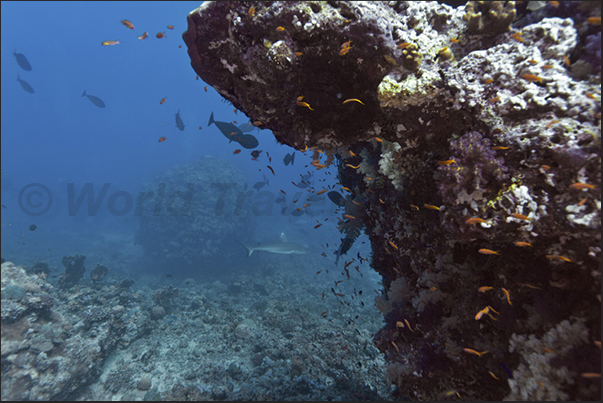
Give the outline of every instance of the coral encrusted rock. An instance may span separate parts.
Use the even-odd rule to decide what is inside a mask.
[[[339,182],[348,189],[344,213],[355,218],[342,226],[348,247],[363,228],[372,244],[372,267],[383,277],[383,289],[376,302],[385,316],[385,325],[373,338],[388,362],[387,376],[403,399],[433,400],[454,397],[470,400],[495,400],[530,397],[590,400],[600,397],[600,389],[601,289],[601,180],[600,77],[600,7],[550,2],[534,8],[512,2],[476,2],[455,8],[435,2],[206,2],[188,15],[188,29],[183,35],[194,71],[253,121],[272,131],[279,142],[303,151],[314,146],[312,166],[337,165]],[[575,341],[569,347],[550,340],[566,333]],[[555,379],[556,386],[545,385],[538,389],[543,379]]]

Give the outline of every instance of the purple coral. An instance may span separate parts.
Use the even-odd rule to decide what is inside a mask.
[[[500,189],[503,182],[509,178],[508,171],[502,158],[497,158],[495,153],[491,148],[491,143],[489,139],[485,138],[478,132],[470,132],[457,139],[450,142],[451,152],[456,163],[439,167],[439,191],[445,203],[452,205],[458,204],[457,198],[464,190],[468,195],[477,190],[496,194]]]

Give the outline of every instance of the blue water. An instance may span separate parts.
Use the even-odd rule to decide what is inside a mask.
[[[129,262],[128,269],[144,271],[144,252],[133,240],[141,222],[133,207],[129,208],[122,192],[129,194],[134,203],[144,184],[178,166],[182,166],[210,154],[241,169],[249,190],[266,176],[270,183],[262,189],[276,198],[286,191],[289,205],[286,215],[281,214],[282,205],[275,205],[269,213],[251,213],[241,238],[247,243],[276,242],[284,231],[290,240],[309,248],[315,256],[324,252],[330,265],[334,265],[334,252],[343,237],[337,229],[336,206],[327,199],[313,205],[312,215],[291,216],[295,200],[310,193],[292,186],[307,172],[313,172],[313,192],[336,186],[335,166],[319,171],[308,165],[312,157],[296,152],[295,165],[284,166],[283,156],[295,150],[277,143],[269,130],[253,130],[262,152],[257,162],[251,159],[250,152],[234,142],[230,144],[215,126],[207,127],[211,111],[219,121],[245,123],[248,119],[221,98],[218,93],[195,76],[181,35],[187,28],[186,15],[199,6],[197,2],[2,2],[1,38],[2,60],[1,150],[2,164],[2,259],[26,265],[42,260],[62,271],[61,256],[77,253],[87,254],[86,267],[107,261],[107,253],[118,253]],[[89,206],[86,198],[81,205],[73,204],[85,189],[92,189],[97,206]],[[369,255],[368,245],[359,241],[349,252],[349,256]],[[245,264],[245,251],[233,241],[231,257]],[[31,72],[22,69],[13,55],[15,51],[24,55],[32,66]],[[100,108],[81,95],[83,91],[102,100],[107,106]],[[175,115],[178,109],[185,125],[184,132],[176,128]],[[25,91],[16,77],[27,82],[34,90],[33,94]],[[121,23],[122,18],[132,21],[136,29],[130,30]],[[107,40],[119,40],[119,45],[101,46]],[[145,32],[150,34],[144,41],[136,38]],[[157,32],[165,33],[166,38],[156,39]],[[99,198],[104,185],[108,193]]]

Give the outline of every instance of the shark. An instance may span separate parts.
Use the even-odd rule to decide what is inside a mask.
[[[243,243],[237,240],[237,242],[247,250],[247,256],[251,256],[254,251],[264,251],[269,253],[291,255],[308,254],[309,250],[302,246],[292,242],[288,241],[284,233],[282,233],[280,238],[280,242],[261,244],[257,246],[250,246]]]

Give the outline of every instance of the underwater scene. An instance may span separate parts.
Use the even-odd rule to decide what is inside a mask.
[[[601,400],[601,11],[599,2],[517,1],[352,2],[348,1],[1,2],[1,400],[279,400],[283,401],[444,400]]]

